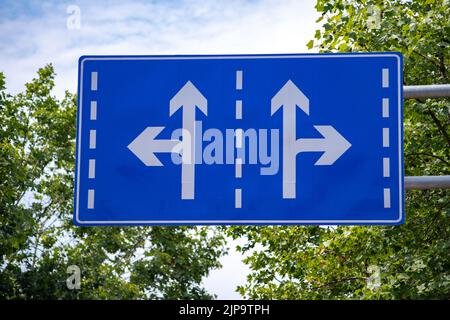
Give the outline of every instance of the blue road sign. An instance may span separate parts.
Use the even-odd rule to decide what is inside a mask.
[[[400,53],[366,53],[358,54],[225,55],[221,56],[82,56],[79,61],[79,71],[74,219],[76,225],[234,224],[401,224],[404,220],[402,97],[402,58]]]

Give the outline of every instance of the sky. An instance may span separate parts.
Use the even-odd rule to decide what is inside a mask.
[[[312,39],[317,26],[314,21],[319,17],[314,8],[315,0],[179,0],[153,1],[34,1],[0,0],[0,72],[5,73],[8,92],[15,94],[24,89],[24,84],[35,77],[37,69],[51,62],[57,74],[54,95],[62,99],[65,91],[77,92],[77,68],[78,58],[83,55],[221,54],[307,53],[306,43]],[[229,241],[230,253],[221,259],[224,268],[212,271],[204,281],[205,287],[221,299],[237,299],[242,298],[235,291],[237,285],[244,285],[249,269],[242,261],[242,256],[235,251],[236,241]]]

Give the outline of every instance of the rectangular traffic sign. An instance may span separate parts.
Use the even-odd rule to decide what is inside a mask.
[[[357,54],[219,55],[209,56],[82,56],[79,61],[76,168],[75,179],[74,221],[78,225],[239,224],[401,224],[404,220],[402,97],[402,56],[398,53],[363,53]]]

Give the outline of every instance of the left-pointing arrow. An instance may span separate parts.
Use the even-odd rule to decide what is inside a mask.
[[[177,146],[182,142],[178,140],[162,139],[155,139],[159,134],[166,127],[147,127],[144,131],[135,138],[128,146],[131,152],[137,156],[146,166],[164,166],[156,156],[155,153],[180,153],[181,149]]]

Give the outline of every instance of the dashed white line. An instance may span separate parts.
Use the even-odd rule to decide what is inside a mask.
[[[242,118],[242,101],[240,100],[236,100],[236,119],[241,120]]]
[[[93,159],[90,159],[89,162],[89,171],[88,175],[89,179],[94,179],[95,177],[95,161],[97,160]]]
[[[389,88],[389,69],[387,68],[383,68],[382,71],[382,87],[385,88]]]
[[[96,149],[96,130],[94,129],[92,130],[90,130],[89,144],[89,148],[92,149]]]
[[[240,158],[236,158],[235,165],[235,177],[238,178],[242,178],[242,159]]]
[[[242,189],[238,188],[236,189],[235,190],[235,208],[241,208],[242,206]]]
[[[390,104],[389,98],[382,98],[382,118],[389,118],[390,109],[389,102]],[[384,127],[382,133],[382,144],[384,148],[390,147],[390,132],[388,127]],[[391,192],[390,188],[384,188],[383,190],[384,208],[391,208]],[[383,178],[390,178],[390,157],[383,157]],[[382,68],[382,88],[389,88],[389,68]]]
[[[384,188],[384,208],[390,208],[391,206],[390,188]]]
[[[94,189],[89,189],[88,192],[88,199],[87,208],[90,209],[94,209],[94,205],[95,191]]]
[[[390,145],[389,128],[383,128],[383,147],[389,147]]]
[[[237,129],[235,130],[236,144],[236,148],[242,148],[243,142],[243,130],[241,129]]]
[[[98,79],[98,73],[96,72],[91,72],[91,91],[97,91]]]
[[[243,86],[243,74],[242,70],[238,70],[237,72],[236,70],[236,90],[242,90]]]
[[[95,189],[88,189],[87,200],[87,209],[94,209],[95,195]],[[95,159],[89,159],[88,172],[88,179],[95,179],[96,161]],[[89,133],[89,149],[96,149],[96,129],[91,129]],[[97,120],[97,101],[90,101],[90,120]],[[91,72],[91,91],[97,91],[98,85],[98,72]]]
[[[384,157],[383,160],[383,177],[390,177],[390,158],[386,157]]]
[[[243,159],[238,156],[235,160],[235,178],[242,178],[242,169]],[[235,129],[236,149],[241,149],[243,146],[243,129]],[[243,70],[236,70],[236,90],[242,90],[243,86]],[[235,109],[235,118],[238,120],[242,120],[242,115],[243,111],[242,104],[242,100],[236,100]],[[235,191],[235,208],[242,208],[242,189],[238,188]]]
[[[97,118],[97,102],[95,101],[91,101],[90,108],[90,120],[96,120]]]
[[[385,118],[389,118],[389,98],[383,98],[382,103],[382,117]]]

